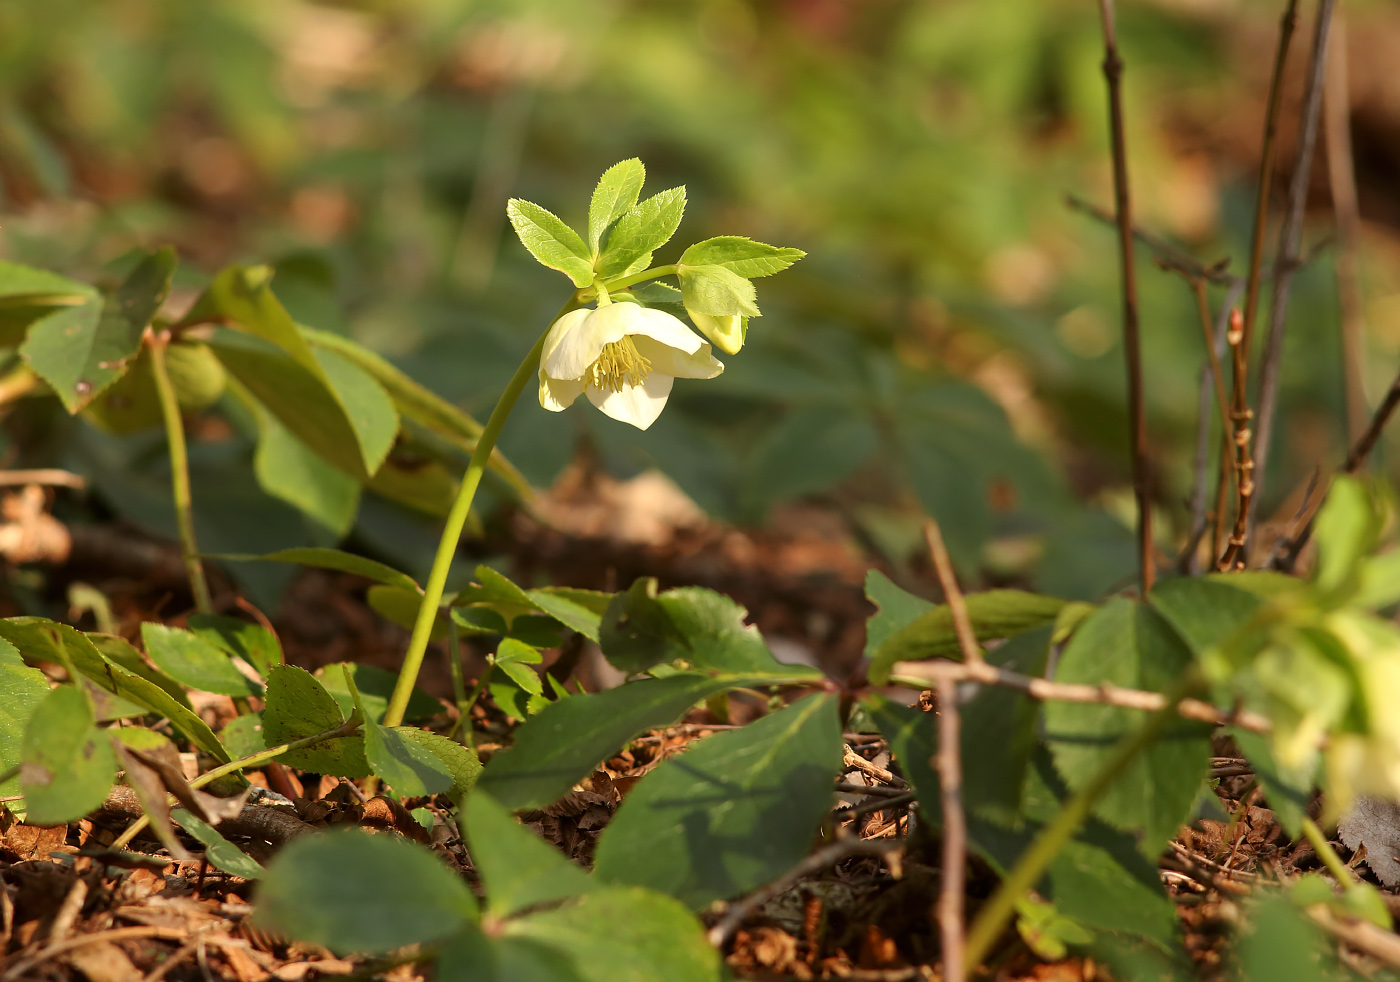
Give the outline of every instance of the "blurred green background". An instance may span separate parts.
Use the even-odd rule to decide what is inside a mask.
[[[597,174],[625,156],[646,161],[649,192],[685,183],[692,204],[664,260],[707,235],[741,234],[810,253],[795,269],[758,284],[765,314],[718,381],[680,385],[663,419],[643,434],[580,405],[556,418],[525,398],[502,441],[505,452],[541,488],[583,450],[621,477],[657,466],[712,515],[758,525],[791,500],[818,499],[895,565],[913,554],[920,508],[936,514],[965,574],[1086,598],[1128,583],[1134,570],[1114,233],[1064,203],[1067,192],[1108,206],[1111,190],[1098,12],[1088,0],[422,0],[330,4],[279,0],[3,0],[0,8],[0,256],[92,280],[133,248],[174,242],[185,259],[178,284],[187,298],[223,263],[274,263],[274,289],[300,322],[363,340],[435,390],[484,418],[512,368],[569,290],[563,278],[532,263],[504,222],[507,196],[531,198],[578,225]],[[1139,220],[1207,263],[1229,256],[1243,273],[1267,77],[1281,4],[1262,0],[1129,0],[1120,9],[1131,171]],[[1400,343],[1400,199],[1392,178],[1400,158],[1400,86],[1387,71],[1400,26],[1390,4],[1347,4],[1348,102],[1364,222],[1360,244],[1372,401],[1388,384]],[[1190,289],[1141,253],[1139,272],[1160,546],[1172,556],[1186,536],[1203,343]],[[1295,280],[1279,436],[1265,488],[1265,515],[1315,466],[1341,457],[1345,418],[1334,251],[1326,247]],[[8,465],[59,462],[92,475],[108,508],[157,529],[168,523],[160,435],[119,440],[57,414],[29,412],[9,428]],[[204,545],[244,551],[334,538],[253,488],[247,446],[209,431],[195,449]],[[367,498],[354,537],[416,570],[432,543],[432,522]],[[1333,236],[1329,173],[1320,150],[1309,211],[1308,246]],[[1294,116],[1307,50],[1311,5],[1305,4],[1284,106]],[[1284,126],[1282,190],[1294,136]]]

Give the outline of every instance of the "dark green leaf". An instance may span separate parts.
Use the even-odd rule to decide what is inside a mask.
[[[1230,729],[1230,734],[1248,761],[1262,789],[1267,806],[1272,809],[1280,825],[1293,841],[1303,837],[1303,826],[1311,800],[1317,761],[1315,756],[1304,766],[1297,768],[1285,768],[1279,766],[1270,737],[1235,727]]]
[[[508,922],[505,926],[505,937],[536,942],[568,957],[582,982],[717,982],[720,970],[718,953],[707,943],[698,923],[680,904],[664,896],[640,888],[610,888],[596,890],[567,905]]]
[[[205,847],[205,854],[210,864],[224,872],[249,880],[259,879],[263,871],[262,865],[225,838],[217,829],[182,809],[176,809],[171,816],[176,822]]]
[[[424,595],[418,588],[409,589],[395,585],[377,584],[369,588],[366,594],[366,601],[372,609],[394,623],[411,631],[416,623]],[[446,636],[448,627],[447,614],[439,610],[430,633],[430,640],[440,640]]]
[[[97,633],[85,633],[87,638],[103,658],[127,671],[160,687],[182,705],[188,707],[190,703],[185,687],[176,680],[149,663],[138,650],[122,637]]]
[[[961,707],[961,752],[965,808],[1010,826],[1017,823],[1029,760],[1037,741],[1036,727],[1041,703],[1022,692],[997,686],[981,686],[971,700]],[[987,654],[988,662],[1031,677],[1043,676],[1048,659],[1052,628],[1047,626],[1019,635]]]
[[[19,764],[24,731],[30,715],[50,691],[50,684],[43,672],[25,665],[17,649],[7,641],[0,641],[0,772],[7,771]],[[0,785],[0,796],[8,796],[16,793],[17,781],[11,780]]]
[[[78,671],[107,692],[146,707],[153,712],[164,716],[197,745],[222,763],[230,759],[226,751],[207,724],[184,704],[173,697],[160,686],[128,672],[105,659],[91,640],[71,626],[35,617],[19,617],[0,620],[0,637],[14,645],[27,660],[61,664],[70,659]]]
[[[746,676],[709,676],[684,672],[667,678],[634,682],[600,693],[577,696],[550,704],[515,731],[514,746],[493,756],[483,772],[478,786],[511,809],[536,808],[551,804],[631,738],[648,729],[670,724],[695,703],[725,689],[762,683],[765,679]]]
[[[1319,927],[1284,896],[1275,895],[1260,898],[1249,908],[1248,927],[1239,942],[1236,954],[1241,979],[1273,982],[1323,982],[1335,976],[1335,960]]]
[[[227,652],[194,632],[146,621],[141,627],[142,638],[149,656],[162,671],[193,689],[237,697],[260,694],[259,687],[240,672],[233,664]]]
[[[273,668],[268,674],[263,717],[263,738],[267,749],[333,729],[345,722],[337,703],[311,674],[296,666],[282,665]],[[284,753],[277,759],[284,763],[319,773],[352,778],[367,777],[371,771],[365,756],[363,737],[353,736],[335,738],[307,748]]]
[[[1355,591],[1358,585],[1362,558],[1374,549],[1381,527],[1382,521],[1368,489],[1358,478],[1342,475],[1334,479],[1315,521],[1314,537],[1317,543],[1317,558],[1313,572],[1313,582],[1322,592],[1341,593]]]
[[[473,862],[482,878],[487,897],[487,911],[496,918],[509,917],[529,908],[578,896],[593,888],[593,881],[582,869],[533,832],[517,823],[512,814],[484,792],[469,795],[463,807],[464,825]]]
[[[487,938],[476,926],[469,926],[443,946],[435,970],[435,979],[439,982],[578,982],[584,982],[568,955],[526,939],[514,938]]]
[[[105,735],[97,729],[91,707],[79,688],[69,685],[52,689],[34,708],[25,727],[21,750],[20,781],[29,825],[52,826],[82,818],[102,804],[114,783],[117,765],[114,753]]]
[[[453,787],[454,779],[446,764],[428,749],[396,728],[386,728],[367,718],[364,722],[364,753],[373,773],[388,783],[400,797],[425,796],[447,791]]]
[[[283,652],[276,636],[267,628],[259,624],[228,616],[196,613],[187,617],[187,625],[195,634],[230,654],[242,658],[265,676],[271,668],[284,662]]]
[[[259,556],[224,557],[232,558],[290,563],[351,573],[388,585],[396,586],[408,590],[421,592],[416,582],[405,574],[380,562],[332,548],[316,547],[302,547],[283,550]]]
[[[665,761],[635,785],[599,840],[595,862],[596,875],[610,881],[652,888],[673,896],[697,911],[714,901],[736,897],[778,877],[807,854],[812,839],[832,805],[832,783],[842,765],[842,742],[835,695],[812,695],[737,730],[716,734],[693,745],[685,754]]]
[[[1015,590],[993,590],[966,596],[968,612],[979,641],[1011,637],[1053,621],[1065,604],[1064,600]],[[960,648],[953,626],[951,614],[946,606],[940,605],[926,611],[889,636],[873,654],[868,676],[874,684],[885,684],[891,671],[896,662],[941,657],[960,657]]]
[[[1222,644],[1249,622],[1264,605],[1264,600],[1257,594],[1240,588],[1234,583],[1235,577],[1226,575],[1203,578],[1180,578],[1164,581],[1153,590],[1149,598],[1153,606],[1171,625],[1197,655]]]
[[[876,606],[877,612],[866,620],[866,642],[864,651],[865,657],[872,657],[889,638],[912,623],[917,617],[935,607],[935,603],[910,593],[897,586],[884,573],[872,568],[867,573],[864,586],[867,599]]]
[[[355,478],[333,466],[294,435],[271,415],[254,404],[258,422],[259,437],[254,458],[254,470],[260,487],[269,494],[292,505],[339,537],[346,536],[352,526],[359,506],[361,485]]]
[[[451,775],[452,783],[447,793],[454,798],[459,798],[473,788],[482,769],[482,764],[474,751],[440,734],[415,727],[404,726],[391,728],[393,732],[425,748],[439,760]]]
[[[96,291],[88,285],[42,270],[10,262],[0,262],[0,343],[7,347],[17,347],[23,342],[25,329],[33,322],[57,309],[81,306],[96,298]]]
[[[231,756],[235,759],[251,756],[267,749],[262,732],[262,712],[254,712],[235,717],[220,731],[219,736]]]
[[[143,333],[169,292],[170,280],[177,262],[173,249],[163,248],[144,258],[113,294],[101,299],[94,298],[80,306],[63,308],[33,324],[20,352],[33,369],[53,387],[70,413],[77,413],[125,372],[130,361],[139,352]]]
[[[612,595],[601,592],[552,588],[545,588],[527,591],[527,596],[539,610],[557,620],[570,630],[575,631],[595,642],[599,640],[601,614],[600,605],[604,610]]]
[[[1099,609],[1082,624],[1061,655],[1055,678],[1061,682],[1117,685],[1128,688],[1163,692],[1191,665],[1192,653],[1165,619],[1147,604],[1120,598]],[[1143,851],[1154,856],[1187,818],[1209,765],[1209,726],[1181,719],[1134,760],[1099,799],[1094,813],[1118,828],[1144,830]],[[1142,725],[1147,716],[1140,711],[1102,705],[1050,702],[1045,706],[1046,736],[1057,766],[1071,787],[1083,787],[1115,750],[1119,742]]]
[[[396,837],[345,830],[298,837],[283,849],[265,870],[256,895],[256,923],[268,930],[344,952],[382,953],[410,944],[431,942],[446,938],[477,918],[476,903],[465,882],[428,850]]]

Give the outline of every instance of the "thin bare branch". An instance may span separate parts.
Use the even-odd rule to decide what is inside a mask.
[[[936,910],[942,949],[943,979],[947,982],[963,982],[966,976],[964,957],[964,899],[966,872],[967,825],[961,797],[962,772],[961,768],[960,722],[957,704],[957,684],[949,679],[940,679],[937,687],[939,747],[935,757],[940,780],[940,797],[943,821],[942,856],[942,882]]]
[[[924,535],[932,563],[950,612],[956,637],[965,661],[978,664],[984,660],[963,594],[958,584],[947,549],[937,522],[930,517],[924,524]]]
[[[1123,332],[1128,395],[1129,432],[1133,482],[1138,514],[1139,580],[1140,591],[1144,596],[1151,590],[1155,576],[1146,423],[1145,414],[1132,213],[1121,92],[1123,64],[1117,48],[1113,0],[1098,0],[1106,50],[1102,68],[1107,83],[1115,194],[1115,212],[1118,228],[1123,300]]]
[[[1133,225],[1132,230],[1133,237],[1153,254],[1156,262],[1165,269],[1178,272],[1216,284],[1230,286],[1244,283],[1243,279],[1230,273],[1228,269],[1230,261],[1227,257],[1209,266],[1202,264],[1184,250],[1159,235],[1138,225]],[[1067,206],[1110,226],[1118,226],[1114,214],[1077,196],[1070,194],[1065,196]]]
[[[1099,704],[1150,712],[1158,710],[1167,704],[1166,697],[1158,692],[1123,688],[1110,683],[1090,684],[1056,682],[1043,678],[1025,675],[987,664],[973,665],[940,659],[927,661],[897,663],[891,677],[892,681],[925,687],[934,687],[944,679],[959,682],[968,681],[1017,689],[1038,700]],[[1201,700],[1188,698],[1178,704],[1178,713],[1185,718],[1220,725],[1234,725],[1254,732],[1271,733],[1271,725],[1266,717],[1245,709],[1223,711]]]
[[[1269,331],[1263,348],[1254,454],[1256,492],[1251,503],[1252,510],[1257,507],[1269,457],[1277,408],[1279,381],[1292,278],[1299,261],[1304,211],[1315,150],[1327,59],[1328,35],[1335,0],[1319,0],[1315,21],[1311,59],[1303,103],[1302,123],[1294,158],[1286,214],[1280,232],[1273,279]]]

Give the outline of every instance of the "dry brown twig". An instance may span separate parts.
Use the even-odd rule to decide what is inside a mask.
[[[936,909],[936,919],[940,933],[943,967],[942,978],[947,982],[963,982],[966,976],[964,953],[964,916],[966,869],[967,825],[961,797],[962,780],[959,712],[957,702],[957,684],[949,679],[939,679],[937,690],[939,747],[934,760],[939,776],[943,825],[942,850],[942,883]],[[937,523],[931,519],[925,523],[924,534],[945,600],[948,605],[965,665],[988,667],[977,641],[968,611]]]
[[[1246,345],[1245,321],[1237,310],[1231,312],[1230,328],[1227,337],[1233,360],[1236,394],[1230,417],[1233,429],[1236,506],[1235,522],[1227,547],[1218,564],[1221,570],[1244,569],[1249,520],[1255,490],[1251,424],[1254,414],[1244,395],[1247,384]]]

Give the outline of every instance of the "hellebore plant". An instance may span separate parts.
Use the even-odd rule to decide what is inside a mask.
[[[651,267],[653,253],[673,237],[685,210],[685,189],[677,187],[638,201],[646,172],[640,160],[628,159],[606,170],[590,202],[586,239],[551,212],[526,200],[512,199],[507,206],[510,220],[523,245],[539,262],[566,275],[576,289],[523,360],[495,406],[479,438],[442,535],[397,683],[382,722],[389,727],[401,724],[438,614],[451,564],[474,497],[506,420],[531,378],[538,376],[540,405],[561,412],[582,395],[608,416],[646,430],[661,414],[676,378],[712,379],[725,368],[711,353],[711,343],[727,354],[737,353],[744,343],[749,318],[760,316],[752,279],[777,273],[805,256],[801,250],[770,246],[739,236],[718,236],[688,247],[676,264]],[[686,313],[707,342],[666,307]],[[659,281],[674,276],[680,289]]]

